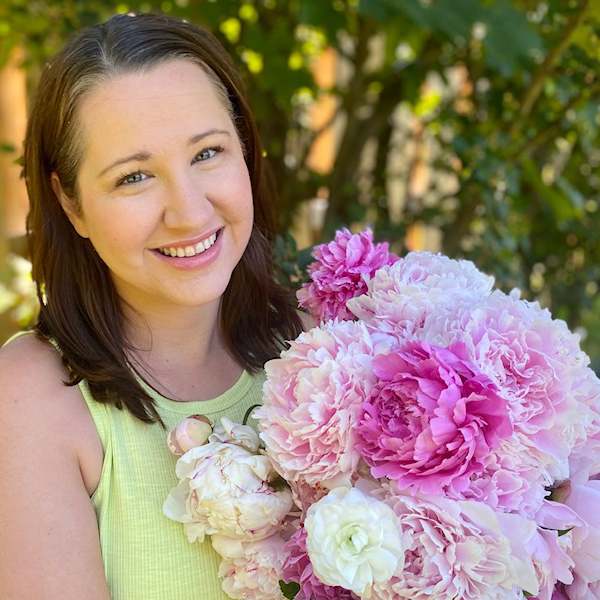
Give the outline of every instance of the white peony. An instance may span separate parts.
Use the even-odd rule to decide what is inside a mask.
[[[372,584],[388,581],[393,575],[401,575],[404,563],[404,552],[400,524],[392,509],[382,502],[366,495],[356,488],[336,488],[308,509],[304,526],[307,532],[307,550],[315,575],[324,583],[330,586],[340,586],[368,599]]]
[[[257,453],[260,446],[260,441],[257,432],[251,427],[247,425],[242,425],[234,422],[226,417],[221,417],[221,424],[215,426],[214,429],[208,438],[208,442],[216,442],[237,444],[244,447],[249,451],[253,453]]]
[[[219,577],[223,578],[222,587],[226,594],[233,599],[248,600],[286,600],[279,585],[282,574],[284,555],[284,540],[275,535],[256,542],[245,542],[241,544],[242,552],[235,557],[225,556],[219,567]],[[215,546],[215,540],[213,536],[213,545],[219,553],[221,547]]]
[[[205,535],[219,534],[243,540],[259,540],[277,532],[282,521],[292,507],[292,495],[289,488],[283,486],[275,490],[270,484],[278,477],[267,456],[252,454],[243,446],[230,443],[210,442],[199,447],[192,448],[177,461],[176,472],[181,482],[170,493],[163,506],[165,516],[184,524],[184,530],[190,542],[203,541]]]

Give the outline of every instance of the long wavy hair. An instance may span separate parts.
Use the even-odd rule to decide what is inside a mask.
[[[122,306],[109,271],[88,240],[78,235],[63,210],[51,182],[52,172],[57,174],[64,192],[77,207],[77,175],[83,152],[77,112],[82,99],[92,88],[116,76],[146,70],[166,61],[181,58],[192,61],[202,67],[214,84],[234,122],[243,148],[252,186],[254,206],[254,223],[249,243],[222,298],[219,319],[220,332],[230,354],[247,370],[255,372],[280,352],[283,340],[295,338],[302,328],[291,294],[276,283],[273,274],[272,246],[275,233],[274,196],[265,175],[261,147],[256,126],[243,92],[240,78],[228,54],[212,34],[194,25],[164,16],[142,14],[115,16],[105,23],[84,29],[49,63],[43,73],[30,114],[24,149],[24,171],[30,202],[27,225],[34,279],[37,285],[41,308],[36,328],[39,337],[57,343],[70,376],[69,386],[85,379],[96,401],[113,403],[146,422],[162,422],[152,399],[141,387],[128,365],[127,352],[133,350],[124,336]]]

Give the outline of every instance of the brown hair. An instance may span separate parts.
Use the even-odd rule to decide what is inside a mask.
[[[229,56],[213,35],[195,26],[164,16],[142,14],[134,16],[117,15],[105,23],[82,30],[49,64],[42,75],[30,117],[25,141],[24,170],[31,206],[27,224],[34,279],[37,283],[41,309],[36,329],[41,338],[54,340],[61,349],[64,363],[71,374],[70,386],[86,379],[95,400],[126,408],[145,422],[161,421],[152,400],[137,382],[127,363],[127,351],[132,349],[124,338],[120,301],[108,270],[88,240],[78,235],[63,210],[51,184],[51,174],[56,173],[66,194],[77,202],[77,172],[82,157],[78,134],[77,111],[82,96],[94,86],[112,76],[148,69],[165,61],[180,58],[192,60],[202,67],[215,84],[233,118],[244,152],[250,176],[254,201],[254,224],[249,243],[222,298],[220,317],[221,334],[230,354],[249,371],[255,372],[282,349],[282,340],[294,338],[301,330],[301,323],[290,294],[276,283],[273,276],[272,247],[275,228],[273,198],[263,172],[262,152],[256,127],[243,93],[241,82]]]

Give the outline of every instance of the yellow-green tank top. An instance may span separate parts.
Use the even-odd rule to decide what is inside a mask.
[[[79,386],[99,433],[104,450],[104,461],[99,484],[91,500],[97,516],[106,576],[113,600],[219,600],[229,598],[223,591],[217,575],[220,559],[207,538],[204,543],[190,544],[184,534],[182,524],[169,520],[162,512],[162,506],[169,492],[177,483],[175,472],[176,457],[169,452],[166,441],[168,433],[158,424],[147,424],[137,419],[128,412],[96,401],[92,398],[86,382],[81,382]],[[195,402],[175,402],[160,395],[148,386],[144,386],[156,402],[157,410],[169,430],[190,414],[206,414],[214,424],[223,415],[236,422],[241,422],[248,408],[261,402],[264,373],[252,376],[244,371],[237,383],[221,396],[207,401]]]
[[[167,429],[158,424],[146,424],[126,411],[94,400],[86,382],[82,381],[79,386],[97,429],[104,451],[104,459],[99,484],[91,498],[98,522],[100,541],[106,577],[112,600],[226,600],[230,597],[223,592],[217,573],[221,558],[213,549],[208,536],[202,544],[188,542],[181,523],[171,521],[162,513],[162,506],[171,489],[178,483],[175,473],[176,458],[167,448],[167,433],[188,415],[204,414],[215,424],[223,416],[241,423],[249,407],[262,403],[262,389],[265,378],[264,372],[254,375],[244,371],[235,385],[216,399],[194,402],[178,402],[167,399],[139,379],[140,383],[155,401],[157,409]],[[32,332],[19,332],[10,338],[5,344],[16,338]],[[248,424],[256,426],[251,418]]]

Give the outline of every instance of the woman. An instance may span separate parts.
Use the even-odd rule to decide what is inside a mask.
[[[262,176],[261,151],[254,124],[238,78],[224,50],[211,35],[191,25],[161,16],[119,16],[84,31],[55,57],[42,76],[25,140],[25,173],[31,205],[28,223],[33,269],[43,307],[34,333],[12,341],[0,352],[1,421],[0,452],[0,598],[80,600],[215,600],[224,597],[217,575],[219,559],[208,543],[189,545],[180,525],[162,515],[162,504],[175,480],[174,459],[166,446],[166,432],[188,414],[204,413],[214,421],[223,415],[240,422],[248,408],[261,400],[262,365],[280,351],[280,340],[296,337],[302,324],[287,294],[273,281],[270,254],[272,202]]]

